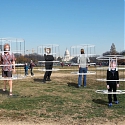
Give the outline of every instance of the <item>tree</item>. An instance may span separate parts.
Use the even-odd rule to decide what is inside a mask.
[[[117,53],[116,48],[113,42],[111,46],[110,53],[112,55],[116,55],[118,52]]]

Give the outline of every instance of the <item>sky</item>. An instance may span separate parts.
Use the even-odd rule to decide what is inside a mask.
[[[95,53],[99,55],[105,52],[110,50],[112,42],[114,43],[118,52],[122,52],[125,48],[124,39],[124,31],[125,25],[124,27],[125,7],[124,9],[125,1],[123,0],[0,0],[0,38],[6,38],[10,37],[15,38],[23,38],[25,41],[25,49],[28,50],[35,49],[33,50],[37,51],[37,47],[42,45],[49,44],[55,44],[59,45],[60,55],[63,56],[66,48],[70,51],[71,46],[75,46],[83,44],[90,44],[95,45]]]

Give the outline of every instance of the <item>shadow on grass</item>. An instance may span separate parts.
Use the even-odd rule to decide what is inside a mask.
[[[42,79],[34,79],[34,82],[42,82],[44,80]]]
[[[5,90],[7,91],[3,91],[3,89],[0,89],[0,94],[5,95],[9,95],[9,91]]]
[[[72,87],[78,88],[78,84],[71,82],[69,82],[67,83],[69,87],[74,86]]]
[[[107,105],[108,102],[101,99],[93,99],[92,101],[95,103],[103,105]]]

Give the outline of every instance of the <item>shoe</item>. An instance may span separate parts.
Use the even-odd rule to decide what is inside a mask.
[[[112,103],[109,103],[108,106],[111,107],[112,105]]]
[[[5,88],[3,89],[4,93],[7,89]]]
[[[119,102],[120,101],[115,101],[115,104],[118,104]]]
[[[51,81],[51,79],[47,79],[46,81]]]
[[[46,83],[46,80],[42,80],[42,83]]]
[[[82,85],[78,85],[78,88],[82,87],[80,86]]]
[[[9,96],[12,96],[13,95],[11,91],[9,94]]]

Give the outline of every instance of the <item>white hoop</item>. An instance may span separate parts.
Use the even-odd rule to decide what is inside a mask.
[[[1,65],[0,66],[14,66],[12,65],[19,66],[23,66],[25,64],[16,64],[4,65],[3,64]]]
[[[19,42],[24,42],[25,40],[21,38],[0,38],[0,40],[5,41],[6,41]]]
[[[97,73],[93,71],[88,71],[87,73],[83,73],[75,72],[71,72],[71,74],[78,75],[95,75]]]
[[[105,57],[123,57],[123,55],[105,55]]]
[[[125,81],[125,79],[113,80],[101,79],[95,79],[98,81]]]
[[[116,92],[108,92],[108,90],[97,90],[94,92],[101,94],[125,94],[125,90],[116,90]]]
[[[50,69],[37,69],[40,71],[57,71],[61,69],[56,69],[52,68],[52,70]]]
[[[37,61],[40,62],[60,62],[58,61]]]
[[[107,56],[102,56],[95,58],[98,60],[108,60],[112,58],[119,59],[124,59],[124,56],[122,55],[105,55]]]
[[[78,48],[85,47],[83,48],[87,47],[88,48],[95,47],[95,45],[87,44],[80,44],[82,45],[72,46],[70,47],[73,48]]]
[[[86,57],[91,56],[95,56],[97,54],[85,54]],[[74,54],[72,55],[78,57],[80,54]]]
[[[98,67],[95,69],[100,70],[102,69],[103,70],[108,70],[110,68],[108,67]],[[123,70],[125,69],[125,68],[116,67],[118,68],[116,69]]]
[[[0,80],[11,80],[24,79],[26,77],[21,75],[17,74],[19,75],[14,75],[11,77],[4,77],[0,76]]]

